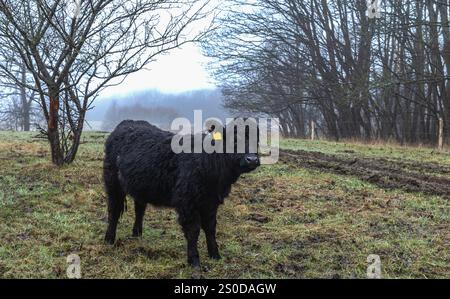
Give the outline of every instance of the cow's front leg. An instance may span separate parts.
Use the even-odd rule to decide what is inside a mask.
[[[219,259],[221,258],[216,240],[216,223],[217,223],[216,219],[218,206],[214,206],[209,209],[203,210],[201,213],[201,226],[205,233],[207,244],[208,253],[210,258],[215,259]]]
[[[136,201],[135,202],[135,220],[132,232],[132,236],[135,237],[141,237],[143,232],[143,219],[145,214],[146,204],[147,203],[143,203]]]
[[[188,264],[194,267],[200,267],[200,262],[197,244],[200,231],[200,217],[198,212],[193,210],[179,209],[178,211],[179,215],[179,222],[182,227],[187,243],[187,258]]]

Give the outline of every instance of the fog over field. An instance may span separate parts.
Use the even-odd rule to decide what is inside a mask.
[[[210,117],[215,117],[223,120],[233,115],[223,107],[221,92],[215,89],[205,89],[174,93],[161,92],[153,89],[145,91],[133,92],[126,95],[113,96],[98,100],[92,109],[87,114],[87,130],[99,130],[110,131],[121,121],[125,119],[144,120],[168,130],[173,119],[179,117],[184,117],[193,122],[194,110],[202,110],[203,121]]]

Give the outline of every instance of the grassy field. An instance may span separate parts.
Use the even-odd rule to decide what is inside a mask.
[[[81,270],[83,278],[188,278],[192,277],[217,278],[366,278],[367,260],[368,254],[378,254],[381,259],[382,277],[387,278],[450,278],[450,204],[446,186],[450,176],[450,152],[438,152],[428,148],[411,148],[392,145],[347,143],[299,140],[282,140],[282,147],[290,151],[282,155],[279,164],[263,166],[253,173],[243,176],[233,188],[231,194],[219,211],[218,228],[218,240],[223,259],[217,262],[207,259],[205,239],[202,233],[199,243],[202,266],[202,273],[196,273],[186,265],[185,242],[173,210],[149,208],[144,221],[144,234],[142,239],[131,238],[133,208],[125,213],[119,226],[117,245],[109,246],[102,243],[106,224],[106,206],[101,177],[104,133],[85,133],[77,160],[73,165],[57,168],[50,163],[48,147],[45,141],[32,138],[33,134],[0,132],[0,278],[66,278],[66,257],[73,252],[81,257]],[[372,175],[366,178],[361,173],[365,166]],[[416,184],[423,188],[424,192],[411,192]],[[320,152],[321,156],[308,156],[311,151]],[[392,179],[400,184],[389,184]],[[374,171],[379,177],[373,179]]]

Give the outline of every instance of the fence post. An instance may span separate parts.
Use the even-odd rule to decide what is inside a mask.
[[[442,117],[440,117],[439,120],[439,129],[438,144],[438,148],[439,150],[443,150],[443,146],[444,132],[444,122]]]
[[[314,140],[315,138],[315,123],[312,119],[311,124],[311,140]]]

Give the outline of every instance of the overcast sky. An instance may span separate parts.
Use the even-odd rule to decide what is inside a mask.
[[[214,88],[215,86],[213,82],[205,68],[207,58],[203,56],[197,45],[190,43],[178,49],[175,49],[168,53],[158,57],[157,61],[153,62],[148,66],[149,70],[142,70],[127,77],[123,83],[117,86],[109,87],[100,94],[100,98],[105,98],[142,90],[155,89],[169,93],[177,93],[197,89]]]
[[[165,93],[178,93],[192,90],[205,89],[212,89],[216,86],[206,70],[207,57],[203,56],[200,49],[200,45],[193,43],[188,43],[179,48],[175,49],[163,55],[156,56],[155,61],[148,65],[146,70],[142,70],[127,77],[125,81],[118,86],[109,87],[100,93],[100,98],[106,98],[117,95],[121,95],[144,90],[155,89]],[[195,21],[185,30],[185,34],[192,37],[208,28],[211,24],[214,13],[210,13],[209,15],[202,19]],[[214,12],[219,5],[223,5],[223,0],[200,0],[198,5],[203,5],[204,1],[209,3],[204,9],[204,12]]]

